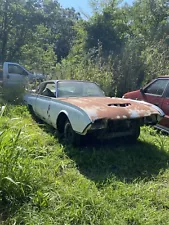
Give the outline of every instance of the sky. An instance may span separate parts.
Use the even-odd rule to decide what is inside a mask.
[[[67,8],[67,7],[71,8],[71,7],[75,8],[76,11],[85,13],[89,15],[91,15],[91,10],[92,12],[89,2],[91,0],[58,0],[58,1],[63,8]],[[135,0],[125,0],[123,1],[128,3],[129,4],[133,4],[131,3]]]

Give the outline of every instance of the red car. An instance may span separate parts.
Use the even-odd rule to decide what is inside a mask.
[[[162,109],[165,114],[165,116],[160,122],[160,123],[156,126],[162,130],[169,132],[169,76],[160,76],[149,83],[144,87],[139,90],[138,90],[124,94],[123,98],[128,98],[138,100],[142,100],[153,104],[156,105]]]

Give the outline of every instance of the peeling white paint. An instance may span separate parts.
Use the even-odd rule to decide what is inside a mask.
[[[138,111],[134,110],[130,110],[129,112],[130,114],[130,118],[139,118],[140,117]]]

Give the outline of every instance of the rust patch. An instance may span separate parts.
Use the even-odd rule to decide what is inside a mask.
[[[101,119],[101,118],[120,119],[132,119],[150,116],[153,114],[160,115],[160,113],[155,109],[149,105],[140,103],[138,102],[127,99],[118,98],[102,97],[82,97],[80,98],[59,98],[61,101],[69,103],[78,107],[85,111],[89,116],[92,120]]]

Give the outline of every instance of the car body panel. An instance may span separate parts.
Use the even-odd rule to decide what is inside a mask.
[[[132,91],[134,92],[129,92],[124,94],[123,98],[131,99],[135,99],[145,101],[155,105],[161,108],[165,114],[164,118],[158,124],[164,128],[162,129],[169,128],[169,76],[161,76],[149,83],[144,87],[140,90]],[[162,91],[160,95],[158,92],[157,90],[157,94],[153,93],[146,93],[146,89],[150,87],[151,88],[154,83],[159,81],[162,80],[163,82],[163,87],[161,84]]]
[[[27,102],[26,104],[33,106],[33,109],[36,115],[49,124],[56,128],[56,122],[58,117],[60,113],[64,113],[68,118],[71,123],[73,130],[77,132],[78,133],[83,133],[86,127],[92,123],[92,121],[84,111],[77,107],[65,102],[64,105],[61,100],[53,98],[46,97],[39,95],[35,96],[37,95],[26,94],[24,97],[24,101]],[[78,124],[77,121],[81,121]]]
[[[63,99],[60,101],[67,102],[80,108],[86,112],[92,120],[101,119],[101,118],[120,119],[124,119],[128,118],[131,119],[144,117],[152,115],[153,113],[156,114],[157,110],[153,108],[148,105],[144,105],[139,102],[119,98],[101,97],[88,97],[83,99],[75,98],[71,98]]]

